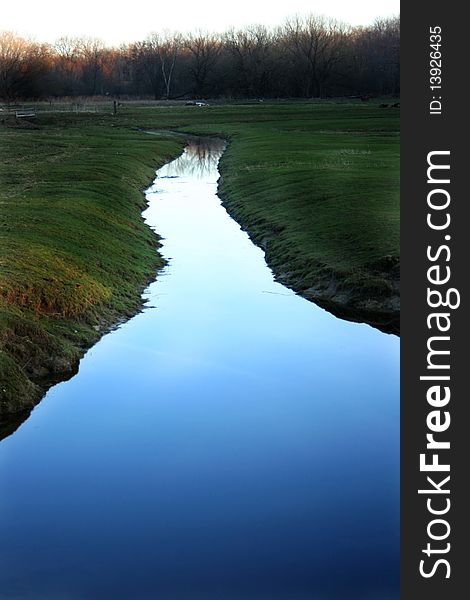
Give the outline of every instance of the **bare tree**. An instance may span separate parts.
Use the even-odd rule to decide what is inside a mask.
[[[61,83],[59,87],[63,90],[65,94],[69,93],[74,94],[80,92],[83,66],[81,58],[81,42],[80,38],[76,38],[64,36],[58,39],[53,46],[55,53],[55,66],[58,78]]]
[[[86,37],[81,39],[79,47],[83,65],[83,74],[88,84],[88,92],[91,95],[95,95],[99,91],[103,94],[103,89],[98,90],[103,64],[105,51],[105,47],[102,41],[96,38],[88,38]]]
[[[75,38],[67,36],[63,36],[56,41],[54,45],[54,49],[58,57],[60,57],[64,62],[66,61],[68,65],[75,64],[79,59],[80,55],[81,41],[79,38]]]
[[[116,96],[133,91],[133,81],[134,77],[132,55],[130,47],[126,45],[122,45],[117,49],[109,49],[105,56],[105,63],[103,67],[103,73],[108,92]]]
[[[117,48],[108,48],[98,39],[61,37],[52,48],[22,38],[8,32],[0,33],[0,96],[5,99],[88,94],[127,94],[137,96],[153,95],[154,99],[182,97],[190,93],[200,97],[325,97],[333,95],[355,95],[364,96],[394,94],[399,93],[399,62],[400,24],[398,18],[377,20],[372,26],[350,29],[331,19],[309,15],[289,18],[282,27],[271,29],[258,25],[217,35],[200,31],[184,38],[178,33],[153,33],[144,40]]]
[[[9,101],[15,97],[21,88],[25,75],[25,63],[27,55],[27,41],[16,36],[10,32],[2,32],[0,35],[0,96]]]
[[[205,94],[208,90],[208,80],[213,70],[216,65],[222,49],[222,45],[219,36],[208,33],[199,32],[186,38],[185,43],[185,48],[189,51],[191,58],[189,66],[189,70],[193,80],[193,90],[196,95],[200,96]]]
[[[0,96],[9,102],[19,97],[26,96],[35,97],[40,93],[38,89],[38,79],[48,70],[50,50],[46,44],[38,44],[17,36],[11,32],[0,32]]]
[[[264,95],[268,88],[272,73],[273,65],[272,61],[273,35],[266,27],[259,25],[236,31],[232,30],[228,31],[223,38],[224,45],[233,58],[238,94],[252,97]]]
[[[171,95],[171,86],[177,60],[182,48],[183,42],[183,38],[181,34],[177,33],[170,34],[169,32],[165,32],[163,36],[160,38],[159,53],[162,74],[165,87],[165,93],[167,100]]]
[[[313,96],[323,97],[325,91],[325,87],[333,68],[341,59],[341,48],[345,39],[345,27],[334,20],[318,16],[311,15],[304,17],[297,16],[287,20],[283,29],[284,44],[287,51],[297,63],[304,73],[305,81],[304,95],[308,97]]]
[[[372,27],[359,27],[354,29],[348,37],[348,49],[345,60],[350,80],[350,86],[357,92],[366,89],[369,93],[382,94],[398,94],[400,87],[400,23],[398,18],[377,20]]]
[[[157,99],[161,96],[162,82],[162,78],[160,57],[159,50],[159,39],[157,35],[151,35],[145,41],[136,43],[131,46],[131,53],[137,73],[144,78],[152,91],[154,98]]]

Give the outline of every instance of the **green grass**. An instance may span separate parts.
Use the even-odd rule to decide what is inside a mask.
[[[399,254],[399,117],[397,109],[380,109],[377,104],[345,103],[280,102],[275,103],[224,105],[205,108],[125,105],[118,116],[107,114],[39,114],[37,130],[0,127],[0,300],[0,366],[5,374],[0,381],[4,411],[27,403],[34,389],[29,380],[71,370],[78,357],[112,322],[131,314],[141,305],[139,291],[162,261],[155,252],[156,239],[139,217],[143,204],[142,188],[150,181],[154,169],[180,150],[180,140],[143,134],[136,129],[168,129],[223,136],[231,141],[221,163],[220,193],[228,209],[266,251],[267,259],[281,280],[320,303],[341,306],[346,317],[367,319],[367,313],[383,313],[385,322],[398,315],[390,308],[397,296],[396,265]]]
[[[133,313],[140,305],[139,291],[162,263],[156,251],[157,239],[141,220],[140,213],[144,206],[143,187],[151,181],[155,167],[179,153],[181,145],[173,140],[160,140],[141,133],[100,126],[48,127],[38,130],[1,129],[0,198],[0,338],[2,345],[0,356],[2,371],[0,390],[4,411],[29,405],[32,397],[40,392],[28,380],[72,372],[79,356],[110,324]]]

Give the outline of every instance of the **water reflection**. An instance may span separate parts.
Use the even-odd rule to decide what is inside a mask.
[[[226,146],[226,141],[216,138],[205,138],[201,137],[191,139],[182,155],[171,163],[171,167],[166,168],[166,170],[161,172],[160,177],[176,177],[184,175],[193,179],[203,179],[212,176],[217,169],[218,162]]]
[[[53,388],[24,425],[0,445],[0,588],[4,598],[216,600],[393,600],[399,599],[398,340],[366,326],[341,321],[275,282],[262,254],[223,209],[216,194],[221,143],[208,148],[204,140],[189,146],[181,158],[162,168],[148,195],[149,207],[144,217],[164,238],[163,252],[170,264],[145,293],[151,307],[105,338],[87,353],[76,377]]]

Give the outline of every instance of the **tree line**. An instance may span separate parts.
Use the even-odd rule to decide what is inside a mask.
[[[288,18],[281,27],[269,28],[261,25],[229,30],[221,34],[199,32],[186,35],[179,33],[152,33],[144,40],[116,47],[107,47],[100,39],[63,37],[54,44],[45,44],[23,38],[9,32],[0,32],[0,98],[6,101],[74,96],[151,97],[155,99],[202,98],[325,98],[335,96],[360,96],[399,95],[399,62],[400,28],[399,18],[380,19],[368,27],[350,27],[331,19],[310,15]]]

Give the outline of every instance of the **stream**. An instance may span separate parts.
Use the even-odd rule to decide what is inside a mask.
[[[77,376],[53,387],[22,426],[0,444],[0,598],[56,599],[257,600],[399,600],[399,339],[365,325],[340,320],[275,281],[262,252],[225,210],[217,196],[218,162],[224,148],[223,141],[198,139],[189,143],[182,156],[160,169],[147,197],[146,222],[163,237],[162,252],[169,263],[145,292],[146,309],[101,339],[83,358]]]

